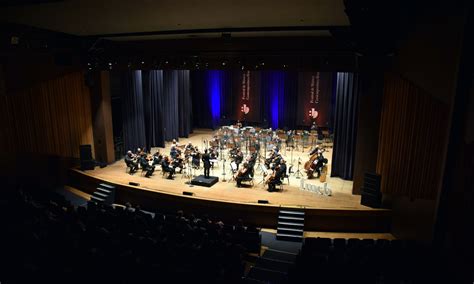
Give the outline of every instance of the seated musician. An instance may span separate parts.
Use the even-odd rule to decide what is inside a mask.
[[[192,151],[193,150],[193,146],[191,142],[190,142],[186,145],[185,150],[186,151]]]
[[[165,157],[164,157],[161,163],[161,165],[163,172],[169,172],[168,179],[173,179],[173,174],[174,176],[175,171],[173,167],[171,167],[171,161],[169,157],[167,156]]]
[[[238,170],[239,166],[242,162],[244,157],[243,158],[243,154],[239,147],[239,149],[237,151],[236,155],[234,157],[234,162],[236,163],[237,167]]]
[[[280,162],[280,169],[282,173],[281,181],[282,180],[287,176],[287,168],[286,161],[282,158]]]
[[[139,160],[142,170],[146,171],[146,173],[145,177],[150,177],[153,173],[156,167],[149,165],[149,160],[148,162],[147,155],[144,153],[143,153],[140,158]]]
[[[313,148],[309,154],[311,156],[317,153],[317,154],[321,155],[324,151],[325,153],[325,149],[324,148],[320,148],[320,147],[318,144],[314,149]]]
[[[247,161],[250,167],[253,168],[255,166],[257,157],[257,154],[258,153],[254,152],[248,157]]]
[[[177,147],[174,145],[172,145],[170,149],[170,156],[172,159],[176,159],[176,158],[178,155]]]
[[[281,166],[279,165],[275,168],[274,172],[268,181],[268,190],[269,192],[273,192],[276,191],[276,185],[281,184],[281,180],[284,175],[284,173]]]
[[[201,154],[197,146],[194,147],[194,152],[191,154],[192,158],[192,163],[193,167],[198,169],[200,168],[200,164]]]
[[[242,186],[241,182],[247,180],[251,179],[253,175],[253,167],[250,167],[249,163],[248,162],[244,162],[243,167],[242,169],[238,171],[236,176],[235,178],[237,185],[237,187],[241,187]]]
[[[124,161],[125,159],[126,166],[130,168],[130,174],[131,174],[135,173],[138,169],[138,164],[135,160],[135,157],[133,153],[129,150],[126,155]]]
[[[158,150],[157,152],[153,154],[153,165],[160,165],[163,158],[163,157]]]
[[[315,171],[317,174],[316,178],[318,178],[320,177],[323,166],[327,164],[328,162],[328,161],[321,153],[315,161],[314,160],[315,166]]]

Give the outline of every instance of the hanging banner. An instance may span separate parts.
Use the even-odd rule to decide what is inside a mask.
[[[328,127],[330,118],[332,87],[332,73],[328,72],[300,72],[298,81],[298,104],[297,125],[302,126],[310,126],[314,120],[319,127]]]

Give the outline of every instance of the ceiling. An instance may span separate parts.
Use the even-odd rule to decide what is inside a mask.
[[[349,26],[349,21],[345,13],[343,0],[241,0],[237,1],[221,0],[190,0],[184,1],[170,0],[67,0],[65,1],[20,1],[18,5],[13,1],[9,1],[7,5],[2,5],[0,12],[0,21],[26,25],[74,35],[112,37],[123,40],[124,36],[132,36],[137,33],[169,32],[161,36],[168,37],[175,31],[192,31],[186,33],[182,33],[180,37],[189,37],[193,30],[283,27],[320,27],[321,32],[316,32],[313,36],[329,35],[324,32],[325,28],[333,26]],[[270,32],[257,32],[253,31],[252,36],[275,36]],[[285,31],[286,36],[299,31]]]

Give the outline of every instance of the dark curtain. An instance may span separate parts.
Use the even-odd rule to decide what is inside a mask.
[[[144,104],[142,86],[142,80],[141,71],[127,71],[121,74],[122,90],[122,109],[123,125],[124,147],[125,151],[130,150],[135,150],[139,147],[144,147],[146,144],[146,133],[144,109]]]
[[[176,73],[178,78],[177,80],[178,88],[177,86],[178,96],[178,106],[179,128],[178,133],[180,137],[188,137],[191,132],[192,134],[191,116],[192,118],[192,102],[190,90],[190,70],[177,70]]]
[[[210,93],[208,89],[207,76],[207,71],[191,71],[191,90],[192,104],[193,122],[193,126],[197,128],[212,128],[212,117],[210,101]]]
[[[358,100],[360,87],[359,86],[359,77],[357,74],[341,72],[337,74],[336,99],[334,121],[334,142],[332,162],[331,176],[341,177],[342,179],[352,180],[353,174],[355,151],[357,120]]]
[[[295,70],[294,72],[284,72],[284,87],[283,102],[285,102],[281,105],[280,112],[281,117],[280,120],[280,126],[290,129],[296,129],[297,121],[297,106],[298,86],[298,74]]]
[[[154,147],[164,147],[165,143],[163,125],[163,70],[151,70],[149,71],[142,71],[143,93],[144,99],[145,121],[147,148]]]
[[[166,141],[171,141],[171,140],[179,137],[179,124],[178,101],[178,70],[164,70],[163,73],[164,85],[163,83],[164,95],[163,99],[164,113],[164,136]]]
[[[225,70],[207,70],[205,71],[192,71],[190,74],[192,106],[192,126],[199,128],[209,128],[214,129],[222,125],[229,125],[235,118],[236,98],[233,96],[236,82],[235,78],[235,71]],[[220,114],[217,119],[213,117],[213,112],[217,112]],[[216,93],[219,95],[219,102],[214,101]],[[217,103],[219,105],[213,105]]]

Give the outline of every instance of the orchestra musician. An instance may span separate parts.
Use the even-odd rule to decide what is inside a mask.
[[[160,165],[163,158],[163,157],[160,153],[159,151],[158,151],[153,154],[153,161],[152,165],[154,166],[156,165]]]
[[[243,158],[243,154],[240,148],[238,148],[236,153],[234,157],[233,156],[233,161],[236,163],[237,167],[237,169],[239,169],[239,165],[242,163],[244,156]]]
[[[325,148],[320,148],[317,146],[310,152],[311,158],[306,162],[304,167],[306,171],[308,179],[314,178],[313,177],[313,173],[316,172],[317,174],[317,178],[319,178],[323,167],[325,165],[329,162],[328,161],[323,155],[323,154],[325,152]]]
[[[192,166],[197,169],[201,168],[200,167],[201,154],[197,146],[195,146],[193,152],[191,153],[192,161]]]
[[[204,170],[204,176],[205,178],[209,178],[210,174],[210,170],[211,166],[210,157],[211,159],[209,152],[208,154],[208,149],[206,149],[202,157],[203,164]]]
[[[267,178],[266,182],[268,185],[268,190],[269,192],[273,192],[276,191],[276,185],[281,184],[281,180],[284,176],[284,173],[281,166],[279,165],[277,165],[275,169],[271,175]]]
[[[156,167],[149,164],[149,160],[147,158],[147,154],[143,153],[140,157],[139,160],[140,165],[143,171],[146,171],[145,177],[150,177],[153,173]]]
[[[253,168],[248,162],[244,162],[243,165],[242,169],[239,170],[234,177],[236,181],[237,187],[241,187],[242,186],[241,182],[244,180],[246,180],[250,179],[253,174]]]
[[[171,162],[170,157],[166,156],[167,157],[164,157],[161,163],[162,169],[164,172],[168,172],[169,174],[167,178],[169,179],[173,179],[173,176],[175,172],[174,168],[171,166]]]
[[[138,169],[138,164],[136,160],[136,156],[129,150],[126,155],[124,161],[125,159],[126,166],[130,168],[130,172],[129,172],[131,175],[135,173]]]

